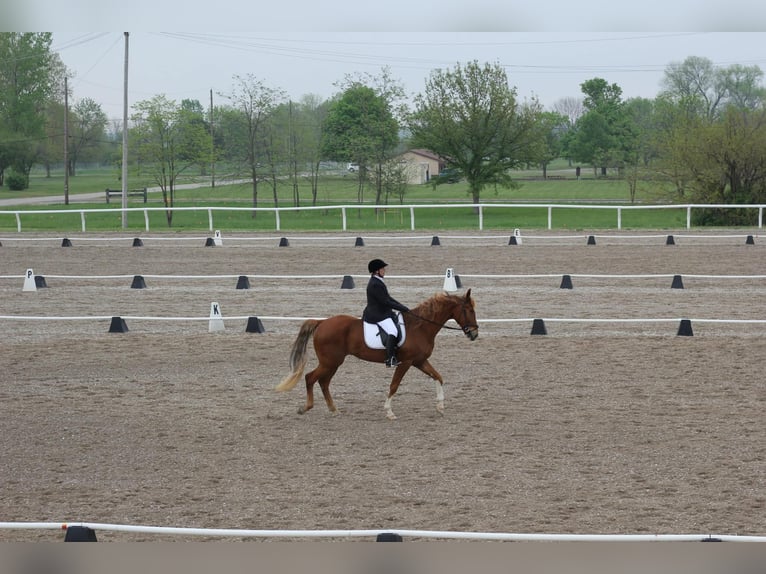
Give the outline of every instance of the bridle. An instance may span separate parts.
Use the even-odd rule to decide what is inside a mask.
[[[467,337],[472,338],[470,333],[474,328],[478,330],[478,324],[467,324],[467,302],[463,301],[461,308],[462,312],[462,318],[465,325],[457,327],[448,326],[416,314],[411,311],[406,311],[412,316],[425,322],[440,326],[445,329],[462,331]]]

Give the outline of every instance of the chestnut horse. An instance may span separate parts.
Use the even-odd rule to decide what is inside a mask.
[[[384,363],[386,356],[385,350],[368,348],[363,339],[363,323],[361,319],[347,315],[338,315],[321,320],[309,319],[302,324],[290,354],[290,372],[275,389],[283,392],[292,389],[297,383],[305,369],[308,360],[306,352],[308,341],[312,338],[319,365],[305,375],[307,395],[306,404],[297,411],[302,414],[313,408],[313,386],[318,381],[329,410],[334,414],[338,412],[329,390],[331,379],[347,356],[351,355],[366,361]],[[407,371],[414,366],[436,381],[437,412],[444,413],[443,378],[428,361],[433,350],[435,337],[449,319],[456,321],[466,336],[473,341],[478,337],[478,326],[475,314],[475,305],[469,289],[464,296],[443,293],[435,295],[404,314],[406,337],[404,344],[396,354],[401,363],[395,369],[384,407],[388,418],[392,420],[396,418],[391,408],[391,401]],[[459,329],[448,325],[447,329]]]

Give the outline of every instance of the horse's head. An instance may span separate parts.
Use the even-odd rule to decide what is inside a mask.
[[[472,341],[476,340],[478,336],[478,325],[475,313],[475,304],[471,296],[471,289],[469,289],[463,297],[458,297],[460,303],[454,307],[452,317],[460,326],[467,337]]]

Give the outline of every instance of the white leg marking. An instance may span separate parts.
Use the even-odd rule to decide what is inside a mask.
[[[438,412],[443,414],[444,410],[444,398],[443,385],[438,381],[435,382],[436,390],[436,397],[437,401],[436,408]]]
[[[394,420],[397,418],[396,417],[392,410],[391,405],[391,397],[387,397],[386,402],[385,400],[384,408],[386,411],[386,417],[390,420]]]

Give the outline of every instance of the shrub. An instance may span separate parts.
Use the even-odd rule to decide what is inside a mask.
[[[26,189],[29,187],[29,178],[26,174],[12,170],[6,174],[5,179],[6,184],[9,189],[14,191],[18,191]]]

